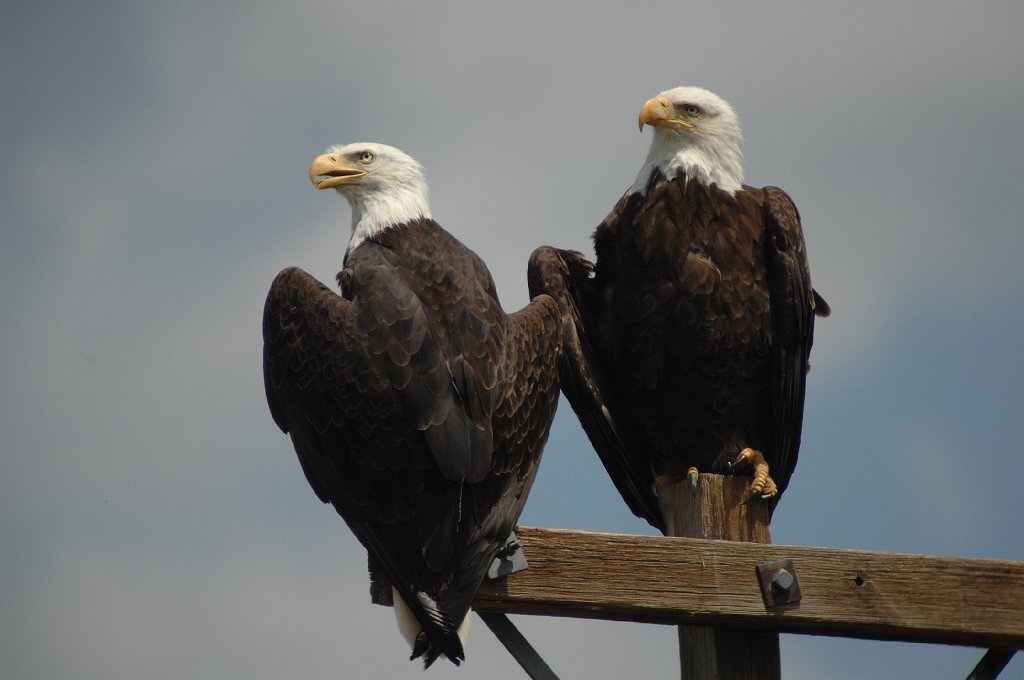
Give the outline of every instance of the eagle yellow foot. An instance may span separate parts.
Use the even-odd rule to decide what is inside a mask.
[[[690,466],[687,471],[687,477],[689,481],[690,487],[691,492],[696,496],[698,490],[698,486],[699,472],[697,468]]]
[[[769,466],[762,452],[748,447],[742,450],[729,465],[730,472],[749,465],[753,465],[753,479],[745,503],[750,501],[757,497],[768,499],[775,497],[778,492],[777,486],[769,474]]]

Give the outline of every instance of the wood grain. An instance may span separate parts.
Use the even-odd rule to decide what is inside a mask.
[[[608,534],[523,527],[517,529],[531,567],[503,580],[485,582],[474,603],[475,609],[516,613],[626,620],[655,623],[771,629],[783,632],[1019,649],[1024,648],[1024,563],[1016,562],[695,539]],[[803,600],[780,610],[767,611],[762,600],[755,571],[756,563],[787,558],[794,560]]]

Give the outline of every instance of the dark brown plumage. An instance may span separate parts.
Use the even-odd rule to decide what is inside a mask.
[[[563,325],[556,303],[544,295],[510,316],[502,310],[490,274],[480,258],[426,216],[376,231],[347,253],[338,296],[300,269],[286,269],[275,278],[266,301],[263,326],[265,388],[273,419],[291,438],[306,476],[318,497],[334,506],[411,609],[423,631],[415,645],[413,657],[423,655],[428,665],[441,653],[457,664],[465,655],[457,630],[496,552],[505,543],[526,501],[557,404],[557,368]]]
[[[548,292],[572,308],[580,344],[567,349],[561,385],[621,494],[634,512],[665,532],[667,528],[656,489],[686,478],[691,466],[702,472],[724,472],[746,447],[763,452],[778,490],[774,500],[785,490],[797,461],[814,314],[828,313],[826,304],[812,291],[799,215],[790,198],[778,188],[723,190],[681,167],[667,175],[658,163],[641,190],[627,193],[595,231],[596,268],[577,253],[542,248],[533,254],[533,293]]]

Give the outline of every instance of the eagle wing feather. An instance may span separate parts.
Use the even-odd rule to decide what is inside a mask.
[[[804,238],[797,207],[785,192],[775,187],[765,187],[764,192],[765,229],[764,250],[767,279],[772,309],[773,339],[771,366],[773,437],[769,458],[769,464],[780,495],[785,489],[796,466],[802,427],[806,380],[813,337],[814,318],[818,299],[825,303],[812,288]]]
[[[561,388],[580,420],[582,425],[618,490],[634,514],[644,518],[661,530],[661,514],[653,488],[651,471],[642,469],[644,461],[631,452],[607,404],[608,384],[594,353],[591,334],[598,325],[593,311],[598,303],[592,277],[594,266],[579,252],[542,247],[535,249],[530,258],[528,276],[531,295],[547,294],[556,300],[562,317],[564,345],[559,370]]]

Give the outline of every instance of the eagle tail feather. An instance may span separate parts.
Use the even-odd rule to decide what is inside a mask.
[[[460,628],[442,605],[427,593],[416,590],[414,597],[417,606],[410,609],[422,628],[416,635],[413,644],[410,661],[422,657],[425,669],[433,664],[442,654],[457,666],[465,659],[464,645],[460,633]]]

